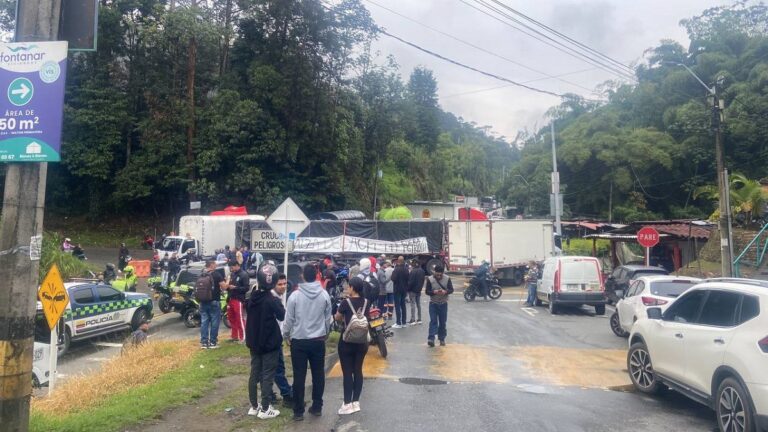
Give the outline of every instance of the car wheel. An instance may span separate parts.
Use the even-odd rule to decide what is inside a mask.
[[[147,320],[148,315],[146,310],[143,308],[139,308],[135,312],[131,322],[131,327],[133,331],[137,330],[143,321]]]
[[[610,318],[610,326],[612,330],[616,336],[625,338],[629,336],[628,332],[624,331],[620,324],[620,320],[618,312],[614,312]]]
[[[559,313],[559,308],[554,300],[550,298],[550,300],[548,306],[548,307],[550,314],[555,315]]]
[[[535,299],[535,303],[534,301],[535,306],[541,307],[542,306],[542,302],[541,299],[538,298],[538,295]]]
[[[719,430],[722,432],[754,432],[755,428],[754,419],[754,415],[749,394],[737,380],[731,377],[724,379],[718,388],[716,395],[716,408]]]
[[[594,306],[596,315],[605,315],[605,312],[606,308],[605,304],[599,304],[601,305],[596,305]]]
[[[657,377],[653,369],[651,358],[645,343],[639,342],[631,346],[627,356],[627,368],[629,372],[630,378],[635,388],[642,393],[650,394],[654,394],[658,392],[660,387]]]
[[[32,385],[33,389],[37,389],[41,388],[40,382],[37,376],[33,373],[32,381]]]
[[[69,328],[66,328],[64,334],[62,335],[63,343],[58,346],[57,352],[58,356],[62,356],[68,352],[70,348],[71,344],[71,334]]]

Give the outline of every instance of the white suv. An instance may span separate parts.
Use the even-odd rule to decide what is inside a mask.
[[[627,358],[627,365],[630,377],[636,389],[644,393],[654,393],[664,385],[713,408],[716,412],[719,429],[725,432],[745,432],[768,431],[768,282],[743,279],[711,279],[693,287],[671,304],[663,314],[660,308],[648,308],[647,317],[640,317],[633,327],[629,340],[630,347]]]

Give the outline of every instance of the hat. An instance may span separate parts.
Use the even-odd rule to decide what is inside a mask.
[[[129,273],[131,273],[135,271],[134,267],[130,265],[124,267],[124,272]]]
[[[368,258],[364,258],[359,261],[360,270],[361,272],[367,270],[369,270],[371,266],[371,263],[369,259]]]
[[[70,238],[66,238],[64,239],[66,242],[70,242],[72,240]]]
[[[390,265],[393,263],[389,260],[387,260],[386,259],[385,264]]]

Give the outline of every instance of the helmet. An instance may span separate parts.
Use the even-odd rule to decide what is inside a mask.
[[[124,272],[127,273],[133,273],[135,270],[133,266],[129,265],[125,267],[124,268]]]
[[[369,258],[364,258],[359,261],[360,270],[361,272],[364,271],[369,270],[371,266],[371,263]]]
[[[278,271],[275,265],[270,263],[266,263],[260,267],[257,273],[257,278],[259,289],[264,290],[269,290],[273,289],[276,285],[278,277]]]

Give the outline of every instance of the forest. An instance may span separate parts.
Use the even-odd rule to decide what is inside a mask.
[[[606,82],[600,85],[604,98],[599,102],[568,94],[547,113],[546,126],[510,139],[441,109],[437,79],[426,66],[402,71],[396,59],[371,48],[381,31],[360,0],[329,2],[313,0],[101,0],[97,51],[71,53],[68,63],[62,162],[49,165],[47,208],[53,215],[84,216],[94,220],[116,216],[185,215],[190,201],[201,201],[204,213],[230,204],[247,206],[251,212],[267,213],[289,195],[308,212],[359,208],[370,215],[376,192],[380,209],[416,199],[445,201],[454,195],[495,196],[535,217],[548,215],[551,164],[549,121],[554,121],[566,217],[585,217],[627,221],[658,218],[708,217],[716,207],[711,188],[715,181],[714,135],[707,90],[679,64],[687,65],[720,95],[725,104],[723,130],[726,167],[745,181],[732,181],[735,189],[750,187],[737,207],[753,210],[765,202],[759,180],[767,177],[768,133],[768,11],[764,5],[741,1],[730,6],[713,8],[681,21],[691,40],[689,47],[668,39],[647,50],[635,67],[635,83]],[[12,32],[13,2],[1,0],[0,27]]]

